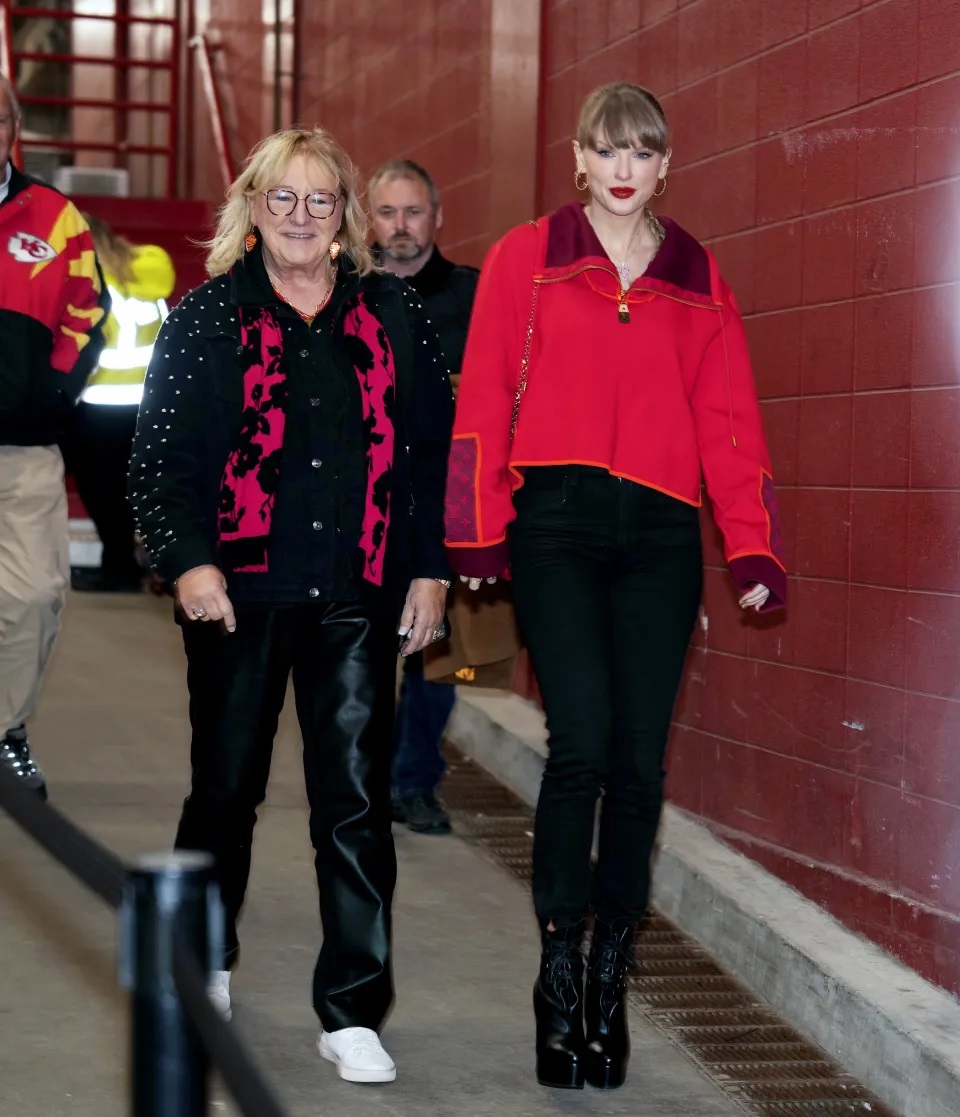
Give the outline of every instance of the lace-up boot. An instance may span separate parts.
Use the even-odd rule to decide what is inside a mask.
[[[620,919],[611,923],[596,918],[587,970],[587,985],[585,1001],[586,1050],[585,1061],[585,1076],[590,1085],[600,1089],[620,1088],[625,1079],[630,1050],[626,997],[627,972],[634,964],[633,947],[637,924]]]
[[[534,989],[534,1009],[536,1021],[536,1077],[542,1085],[568,1089],[582,1089],[584,1084],[583,975],[584,960],[581,951],[583,924],[547,931],[547,922],[541,921],[542,951],[540,973]]]

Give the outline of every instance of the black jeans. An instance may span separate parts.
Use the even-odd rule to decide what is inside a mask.
[[[105,576],[122,580],[140,580],[144,572],[136,558],[134,538],[135,528],[134,515],[127,496],[127,478],[138,413],[138,406],[93,404],[79,402],[71,414],[67,431],[61,441],[67,472],[73,476],[81,500],[95,526],[103,546],[101,568]]]
[[[561,927],[579,922],[591,904],[604,920],[643,918],[649,895],[651,857],[662,808],[663,765],[672,712],[701,595],[702,561],[697,509],[659,492],[590,467],[531,467],[515,497],[517,517],[509,536],[517,618],[544,698],[550,745],[536,814],[533,863],[534,903],[538,916]],[[591,871],[596,802],[603,791],[597,866]]]
[[[232,966],[238,953],[237,922],[248,879],[256,811],[265,796],[274,738],[291,671],[301,733],[311,839],[314,848],[324,938],[314,974],[313,1003],[325,1031],[355,1026],[379,1029],[392,1001],[391,946],[391,903],[396,880],[396,860],[391,828],[390,786],[397,637],[394,614],[358,601],[263,609],[238,607],[236,633],[226,635],[217,624],[183,622],[190,698],[192,787],[183,807],[176,848],[209,851],[214,855],[226,914],[225,968]]]

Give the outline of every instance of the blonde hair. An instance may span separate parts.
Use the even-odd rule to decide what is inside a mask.
[[[135,256],[135,248],[128,239],[115,232],[108,223],[95,215],[84,212],[82,215],[90,229],[96,252],[106,271],[116,278],[122,289],[134,280],[133,263]]]
[[[664,156],[669,148],[669,129],[664,112],[657,98],[645,88],[625,82],[618,82],[599,87],[588,95],[581,110],[577,132],[577,139],[581,147],[595,149],[601,138],[616,148],[629,148],[643,146]]]
[[[367,219],[359,198],[358,176],[352,161],[330,133],[321,128],[305,129],[293,128],[277,132],[260,142],[251,152],[241,173],[228,189],[225,202],[219,211],[217,227],[213,237],[205,246],[208,250],[206,269],[209,275],[216,276],[228,271],[245,253],[245,237],[253,228],[247,199],[278,182],[294,158],[301,155],[314,161],[335,177],[338,189],[344,200],[342,221],[336,235],[361,276],[376,270],[372,254],[367,242]]]

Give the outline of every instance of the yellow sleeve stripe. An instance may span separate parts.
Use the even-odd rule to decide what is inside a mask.
[[[98,305],[90,308],[77,307],[72,304],[68,303],[66,309],[67,314],[76,319],[89,321],[92,326],[96,325],[103,317],[103,308]]]
[[[97,269],[95,265],[95,252],[91,249],[81,251],[80,257],[68,261],[69,276],[89,279],[98,294],[102,291]]]
[[[60,328],[62,334],[75,342],[78,352],[82,350],[90,341],[88,333],[81,331],[75,331],[62,324]]]

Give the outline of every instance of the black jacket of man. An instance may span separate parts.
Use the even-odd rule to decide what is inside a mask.
[[[452,377],[459,377],[479,274],[478,268],[455,264],[445,258],[435,245],[431,255],[421,270],[405,279],[424,303]],[[376,250],[382,263],[382,252],[377,245]]]

